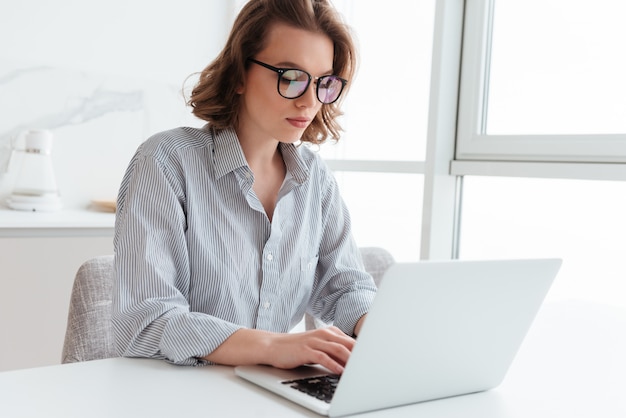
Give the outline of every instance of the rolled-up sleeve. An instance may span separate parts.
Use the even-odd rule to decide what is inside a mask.
[[[185,235],[186,227],[185,204],[182,186],[177,177],[150,155],[143,155],[141,147],[129,166],[120,190],[116,220],[115,250],[115,283],[112,316],[116,348],[120,356],[160,358],[179,364],[192,365],[205,363],[199,358],[210,353],[241,326],[201,312],[191,312],[189,304],[190,280],[190,261]]]
[[[340,194],[338,186],[334,178],[330,173],[326,173],[322,205],[322,229],[319,253],[319,261],[316,273],[316,284],[312,299],[312,314],[327,323],[332,323],[348,335],[353,335],[355,326],[360,318],[369,311],[377,290],[371,275],[365,271],[359,250],[351,232],[351,221],[349,212]]]

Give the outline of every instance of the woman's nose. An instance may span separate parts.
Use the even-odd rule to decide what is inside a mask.
[[[299,107],[312,107],[316,105],[318,101],[317,97],[315,81],[312,81],[307,88],[303,95],[296,99],[296,105]]]

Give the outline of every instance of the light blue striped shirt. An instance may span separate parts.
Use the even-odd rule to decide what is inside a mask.
[[[305,311],[351,335],[359,318],[368,311],[376,290],[373,280],[364,270],[358,249],[351,234],[350,218],[333,175],[318,155],[305,146],[279,144],[287,170],[271,223],[252,188],[254,179],[234,131],[228,130],[216,133],[207,126],[203,129],[180,128],[156,134],[141,145],[132,159],[120,186],[114,238],[116,278],[113,301],[113,323],[117,351],[122,356],[159,358],[179,364],[205,364],[199,358],[212,352],[234,332],[243,327],[286,333],[300,322]]]

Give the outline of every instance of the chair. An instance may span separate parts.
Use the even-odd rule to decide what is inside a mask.
[[[71,295],[65,338],[62,353],[62,363],[69,363],[116,357],[117,355],[114,349],[113,334],[111,323],[112,288],[113,280],[113,255],[105,255],[90,259],[81,265],[76,274]],[[395,262],[390,253],[379,247],[361,247],[361,252],[365,268],[374,278],[377,286],[388,267]],[[312,329],[320,325],[310,316],[306,314],[305,323],[306,329]]]
[[[97,256],[82,264],[76,274],[71,295],[65,338],[62,353],[62,363],[69,363],[116,357],[114,346],[111,319],[112,288],[113,282],[113,255]]]

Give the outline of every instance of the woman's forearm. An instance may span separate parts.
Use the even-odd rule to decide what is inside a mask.
[[[265,364],[280,368],[293,368],[305,364],[320,364],[334,373],[341,374],[349,357],[355,341],[336,327],[330,327],[299,333],[275,333],[251,329],[241,329],[235,332],[211,353],[203,358],[217,364],[237,366],[235,365]]]

